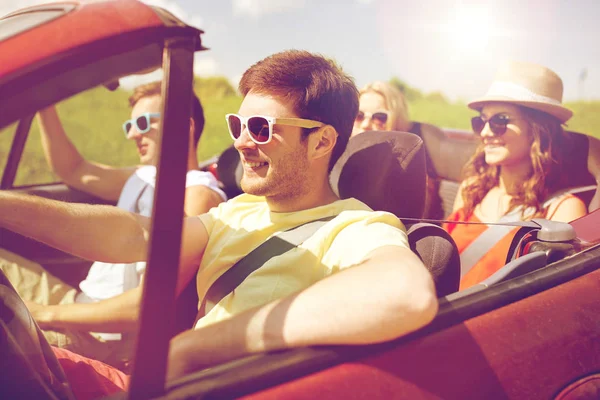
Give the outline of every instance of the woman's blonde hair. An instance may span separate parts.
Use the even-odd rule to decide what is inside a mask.
[[[549,194],[553,193],[563,186],[566,178],[565,173],[560,169],[564,158],[571,144],[560,123],[557,119],[543,112],[525,107],[518,106],[529,125],[529,135],[533,138],[529,155],[531,166],[531,173],[518,189],[512,198],[507,213],[520,207],[534,211],[525,217],[544,217],[547,211],[543,205]],[[464,203],[464,212],[467,217],[471,215],[475,208],[480,203],[490,190],[499,184],[500,166],[491,166],[486,163],[483,144],[478,147],[475,154],[464,167],[464,177],[466,184],[462,192],[462,196]]]
[[[378,94],[384,98],[387,110],[391,114],[386,127],[388,130],[399,131],[407,131],[411,128],[411,123],[408,112],[408,106],[405,98],[402,92],[394,86],[388,83],[381,81],[375,81],[368,84],[361,89],[359,93],[362,95],[369,92]]]

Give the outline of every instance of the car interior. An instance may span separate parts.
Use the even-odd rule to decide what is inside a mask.
[[[404,221],[411,235],[421,237],[419,241],[411,242],[413,249],[424,261],[429,259],[428,268],[435,269],[436,284],[445,286],[437,292],[441,297],[457,290],[452,278],[441,278],[449,274],[453,277],[455,268],[439,262],[440,258],[451,264],[457,264],[455,245],[451,238],[447,237],[444,230],[429,222],[418,221],[422,216],[425,192],[422,176],[426,160],[425,151],[430,155],[426,158],[432,160],[439,182],[439,193],[445,215],[450,214],[460,181],[461,171],[460,165],[466,163],[475,150],[477,143],[475,136],[465,131],[441,129],[429,124],[422,124],[427,127],[422,130],[422,140],[416,144],[409,141],[417,139],[414,134],[385,133],[388,143],[379,144],[382,150],[372,149],[372,159],[383,160],[413,145],[418,149],[412,153],[405,151],[402,175],[384,176],[382,172],[386,163],[402,161],[389,160],[375,168],[373,163],[360,162],[361,155],[350,160],[343,156],[333,169],[331,176],[332,185],[342,198],[355,197],[374,209],[392,212]],[[3,245],[8,249],[17,253],[26,251],[29,258],[43,265],[50,271],[75,286],[83,279],[91,263],[8,231],[2,231]],[[209,163],[204,163],[206,169],[214,161],[217,166],[215,172],[226,194],[231,198],[241,193],[240,182],[242,169],[238,153],[232,145]],[[570,158],[572,173],[564,191],[573,193],[589,204],[597,188],[594,179],[587,170],[586,158]],[[53,199],[95,204],[106,204],[106,202],[61,184],[45,184],[32,187],[15,188],[15,190]],[[574,154],[587,154],[587,138],[580,134],[574,134],[575,144]],[[366,147],[374,144],[368,138],[379,133],[369,134],[352,138],[352,142],[360,142],[360,146]],[[410,188],[410,196],[398,195],[406,188]],[[416,247],[420,249],[432,249],[432,253],[427,255]],[[434,238],[437,244],[432,246],[428,241]],[[373,183],[372,176],[379,176],[377,183]],[[514,274],[508,274],[503,279],[509,279]],[[390,190],[397,190],[396,194],[386,192]],[[365,169],[364,164],[373,166]]]
[[[564,166],[570,173],[562,191],[577,195],[588,205],[590,214],[565,226],[570,235],[564,240],[548,240],[546,232],[555,228],[540,221],[523,223],[513,241],[504,268],[474,287],[458,292],[461,269],[457,247],[450,235],[439,226],[439,221],[426,221],[431,216],[423,215],[426,193],[426,174],[436,182],[444,218],[450,214],[461,179],[462,168],[478,146],[477,137],[470,132],[422,123],[420,136],[403,132],[366,132],[350,139],[349,149],[334,166],[330,178],[332,187],[341,198],[355,197],[374,209],[393,213],[406,224],[410,247],[420,258],[434,277],[441,310],[433,323],[419,331],[388,343],[365,346],[327,346],[270,353],[244,358],[166,384],[170,398],[222,398],[245,394],[361,357],[377,357],[402,344],[416,339],[422,347],[424,335],[443,336],[442,330],[474,317],[510,304],[538,292],[595,271],[600,248],[595,247],[600,239],[592,227],[600,226],[600,213],[591,202],[599,187],[587,169],[587,157],[571,157]],[[10,101],[0,101],[0,126],[5,126],[16,115],[21,115],[0,185],[2,189],[70,202],[102,204],[106,202],[58,183],[15,187],[14,180],[35,111],[94,86],[116,87],[114,79],[169,62],[171,57],[190,63],[191,47],[184,48],[182,59],[171,53],[163,59],[164,42],[171,36],[161,33],[150,35],[138,33],[123,41],[121,47],[108,49],[104,41],[81,50],[85,57],[74,51],[42,73],[26,71],[2,88]],[[75,287],[86,275],[91,262],[60,251],[0,227],[1,246],[41,264],[50,272]],[[242,170],[238,152],[232,146],[200,166],[215,173],[229,199],[241,193],[240,181]],[[57,388],[48,388],[35,378],[31,364],[16,361],[7,380],[13,379],[22,387],[27,384],[33,397],[40,398],[56,398],[65,377],[49,355],[39,362],[47,362]],[[191,327],[198,303],[194,280],[176,300],[176,313],[170,335]],[[190,89],[189,81],[177,77],[191,72],[189,66],[178,69],[174,67],[165,81],[169,89],[164,103],[169,104],[169,97]],[[575,139],[571,154],[588,154],[588,140],[583,134],[571,133]],[[162,293],[160,275],[157,271],[149,293],[170,297],[170,292]],[[150,334],[138,341],[138,348],[150,349],[159,336]],[[184,25],[169,13],[161,12],[161,19],[172,25]],[[165,241],[165,248],[178,250],[178,238],[174,236]],[[167,198],[169,190],[163,189],[160,205],[177,204]],[[13,338],[8,337],[3,350],[16,348]],[[138,360],[138,366],[153,364],[147,353],[145,358]],[[180,29],[174,35],[200,36]],[[165,151],[172,161],[177,158],[177,151]],[[10,331],[0,320],[0,335]],[[197,39],[192,49],[204,49]],[[399,364],[396,360],[385,359],[384,363]],[[142,319],[153,311],[146,307]],[[49,345],[42,349],[50,355]],[[176,175],[169,169],[163,173]],[[81,78],[69,79],[74,74]],[[435,367],[444,368],[443,362]]]

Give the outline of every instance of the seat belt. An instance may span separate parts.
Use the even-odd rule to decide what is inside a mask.
[[[461,252],[460,256],[461,268],[461,279],[497,244],[500,239],[508,234],[516,227],[521,227],[512,242],[509,249],[507,260],[514,251],[520,240],[525,234],[533,229],[539,229],[539,225],[530,221],[523,221],[520,216],[524,213],[532,212],[533,208],[527,208],[522,213],[523,207],[518,207],[509,213],[503,216],[496,223],[472,222],[460,221],[417,219],[407,218],[401,220],[412,221],[419,221],[439,223],[445,223],[469,225],[486,225],[489,227],[483,232]],[[543,207],[548,208],[550,204],[564,195],[570,193],[571,189],[567,189],[556,192],[544,202]]]
[[[239,286],[250,274],[258,269],[271,259],[297,247],[309,238],[321,227],[337,216],[330,216],[308,222],[279,233],[271,237],[257,247],[236,263],[223,274],[209,287],[200,307],[193,326],[220,301]]]
[[[514,229],[514,226],[500,225],[493,225],[495,226],[490,226],[465,248],[460,255],[461,269],[461,279],[475,266],[480,259],[484,256],[498,243],[499,239],[504,237]],[[514,223],[520,221],[521,217],[521,209],[516,209],[500,218],[497,222],[498,224],[509,223]]]

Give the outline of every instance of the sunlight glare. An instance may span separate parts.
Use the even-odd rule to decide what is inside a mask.
[[[456,11],[454,17],[447,26],[447,31],[449,35],[449,39],[456,50],[462,53],[469,52],[483,51],[487,47],[493,27],[487,8],[483,7],[465,6],[460,6]]]

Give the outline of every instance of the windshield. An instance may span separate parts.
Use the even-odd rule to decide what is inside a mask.
[[[8,38],[47,22],[63,16],[75,7],[73,4],[57,4],[40,8],[35,8],[25,12],[7,15],[12,10],[9,4],[4,4],[0,6],[0,36],[0,41]],[[27,5],[20,1],[19,6],[20,8]]]

